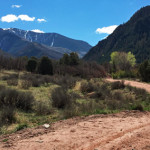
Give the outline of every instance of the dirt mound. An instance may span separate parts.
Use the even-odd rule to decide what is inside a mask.
[[[140,149],[149,150],[150,148],[150,112],[129,111],[125,111],[117,114],[103,115],[95,115],[87,117],[79,117],[62,121],[57,122],[51,125],[51,126],[48,130],[41,126],[37,128],[33,129],[26,129],[13,134],[0,137],[0,150],[26,150],[24,149],[33,150],[81,150],[122,150],[120,149],[129,150],[135,149],[138,150],[142,150]]]

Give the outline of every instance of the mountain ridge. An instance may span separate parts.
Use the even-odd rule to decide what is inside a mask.
[[[150,58],[150,25],[149,27],[150,21],[150,6],[146,6],[137,11],[130,19],[129,21],[117,27],[115,31],[105,39],[101,41],[97,42],[99,43],[91,49],[90,50],[84,57],[83,59],[86,60],[94,61],[94,60],[100,63],[102,63],[110,61],[110,54],[114,51],[122,51],[127,52],[131,51],[135,56],[137,60],[137,63],[139,63],[145,60]]]
[[[13,56],[26,56],[30,57],[33,56],[38,57],[47,56],[53,59],[58,59],[62,57],[63,55],[63,53],[58,52],[52,48],[47,47],[41,44],[33,42],[30,42],[25,39],[22,38],[6,30],[0,29],[0,49],[4,50],[3,51],[8,53],[12,55]]]
[[[79,53],[79,54],[82,58],[88,51],[92,46],[86,42],[81,40],[77,40],[70,38],[67,37],[57,33],[39,33],[31,31],[27,31],[15,28],[11,28],[7,29],[2,29],[5,30],[6,30],[24,39],[25,39],[30,42],[34,42],[45,45],[49,47],[54,47],[65,48],[67,53],[70,53],[71,51]]]

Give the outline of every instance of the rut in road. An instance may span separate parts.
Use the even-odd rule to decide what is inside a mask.
[[[104,150],[102,149],[108,147],[108,142],[110,147],[111,146],[110,150],[111,149],[113,149],[113,147],[117,146],[113,144],[116,142],[116,141],[121,142],[117,140],[119,140],[129,134],[131,135],[148,126],[149,128],[150,124],[150,121],[149,123],[142,125],[138,126],[134,128],[129,129],[125,131],[119,133],[115,135],[113,135],[104,140],[98,139],[93,143],[89,143],[93,145],[88,146],[90,147],[83,149],[86,150],[91,150],[95,149],[100,150]]]

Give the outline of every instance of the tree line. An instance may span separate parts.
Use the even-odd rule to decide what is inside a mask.
[[[54,75],[56,74],[61,75],[65,75],[67,74],[73,76],[78,76],[84,78],[93,78],[105,77],[109,75],[110,73],[113,78],[141,78],[142,81],[150,82],[150,60],[146,60],[142,63],[140,64],[136,64],[136,60],[134,55],[130,52],[127,53],[123,52],[112,52],[111,55],[111,60],[109,63],[105,63],[101,65],[95,62],[90,62],[84,61],[80,59],[77,53],[73,52],[69,54],[64,54],[62,58],[59,60],[52,60],[45,56],[41,57],[42,58],[30,57],[30,58],[23,56],[25,57],[16,57],[18,58],[8,56],[0,55],[0,69],[17,70],[25,70],[29,72],[34,73],[45,75]]]
[[[31,58],[25,57],[17,57],[19,58],[5,56],[1,55],[0,58],[0,69],[16,70],[21,71],[21,70],[25,70],[29,72],[38,74],[47,75],[65,75],[78,76],[82,78],[100,77],[104,77],[106,76],[106,72],[103,66],[94,62],[87,62],[80,59],[77,53],[73,52],[69,54],[64,54],[62,58],[59,60],[53,60],[45,56],[41,57],[42,58],[30,57]]]

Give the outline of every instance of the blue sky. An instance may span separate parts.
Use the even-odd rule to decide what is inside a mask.
[[[31,30],[38,31],[38,30],[46,32],[53,32],[61,34],[69,37],[75,39],[83,40],[94,46],[97,42],[101,40],[107,36],[119,25],[128,21],[131,16],[139,9],[144,6],[150,5],[150,0],[1,0],[0,11],[0,28],[18,28],[26,30]]]

